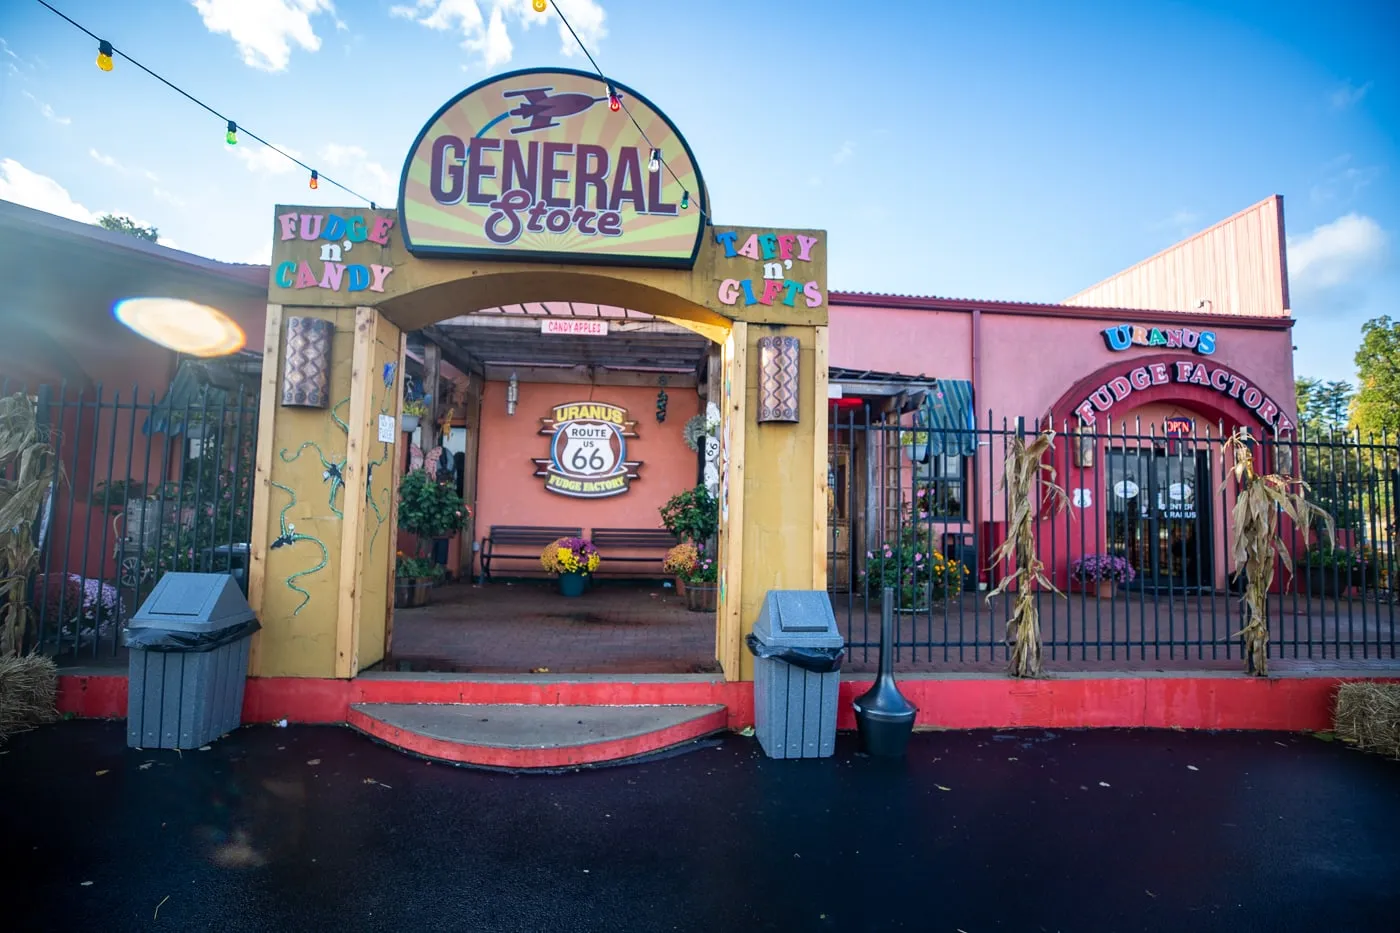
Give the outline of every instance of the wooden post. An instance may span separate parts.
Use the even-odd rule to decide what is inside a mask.
[[[248,567],[248,597],[252,608],[261,618],[265,593],[268,549],[271,539],[269,523],[271,511],[270,488],[274,442],[274,434],[279,375],[281,371],[281,334],[283,306],[270,303],[267,307],[259,405],[258,433],[256,443]],[[249,675],[257,676],[261,663],[261,635],[255,633],[250,644]]]
[[[407,354],[407,333],[400,334],[397,371],[400,375],[393,410],[397,442],[393,444],[388,525],[392,552],[397,553],[399,496],[398,492],[407,456],[405,446],[401,441],[403,435],[398,432],[403,417],[404,395],[401,389]],[[391,557],[388,570],[384,657],[390,658],[392,644],[396,573],[396,558]]]
[[[722,570],[724,583],[717,627],[716,656],[727,680],[741,680],[744,501],[745,497],[744,454],[747,425],[747,360],[748,344],[747,323],[736,322],[724,344],[722,384],[726,387],[719,402],[722,414],[721,431],[727,445],[727,465],[723,448],[721,467],[727,474],[722,481],[727,502],[720,506],[728,511],[722,522],[723,538]]]
[[[429,394],[428,411],[423,420],[422,446],[425,456],[438,442],[438,422],[441,415],[440,382],[441,348],[430,340],[424,343],[424,392]]]
[[[812,589],[823,592],[827,589],[828,566],[827,551],[828,545],[829,415],[828,387],[829,383],[829,332],[827,326],[814,327],[813,382],[813,410],[815,418],[814,460],[813,564]]]
[[[344,496],[336,628],[335,676],[340,679],[355,676],[358,668],[358,633],[361,587],[360,583],[364,557],[363,527],[366,509],[366,497],[359,494],[367,468],[368,434],[368,418],[373,372],[374,333],[376,312],[374,308],[360,307],[355,312],[346,457],[343,475]]]

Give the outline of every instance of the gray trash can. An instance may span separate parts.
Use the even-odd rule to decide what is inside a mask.
[[[746,643],[755,657],[755,732],[763,750],[772,758],[805,758],[828,757],[834,753],[840,664],[844,654],[844,641],[838,630],[828,595],[819,591],[772,591],[767,594],[763,608]]]
[[[236,580],[228,574],[171,572],[162,577],[130,622],[124,639],[129,650],[127,745],[134,748],[195,749],[235,729],[240,723],[248,661],[249,637],[260,627]]]

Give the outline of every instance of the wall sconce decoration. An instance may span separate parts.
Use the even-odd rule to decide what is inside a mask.
[[[288,316],[287,323],[283,376],[282,405],[288,407],[328,408],[329,404],[329,381],[332,345],[335,328],[333,320],[302,316]]]
[[[519,386],[517,373],[512,370],[507,386],[506,396],[508,416],[513,416],[516,412],[519,396]]]
[[[1086,434],[1081,431],[1076,437],[1075,449],[1075,466],[1082,468],[1093,467],[1096,442],[1096,435]]]
[[[668,396],[665,390],[668,380],[666,376],[660,376],[658,382],[660,388],[657,395],[656,406],[656,421],[663,424],[667,416]]]
[[[768,336],[759,339],[759,405],[758,422],[798,423],[799,419],[799,340],[794,337]]]

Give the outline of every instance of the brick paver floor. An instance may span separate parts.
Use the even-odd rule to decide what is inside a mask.
[[[551,673],[700,673],[720,670],[714,659],[714,613],[690,612],[674,589],[656,584],[636,584],[601,581],[580,598],[563,598],[554,583],[493,583],[483,586],[460,584],[434,588],[429,607],[395,610],[392,652],[384,670],[515,673],[546,669]]]

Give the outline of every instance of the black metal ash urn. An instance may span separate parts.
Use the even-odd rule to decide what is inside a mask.
[[[880,671],[871,689],[853,702],[861,747],[864,752],[874,757],[901,757],[905,754],[918,709],[902,695],[896,686],[893,674],[894,610],[894,590],[887,587],[883,593],[881,615]]]

